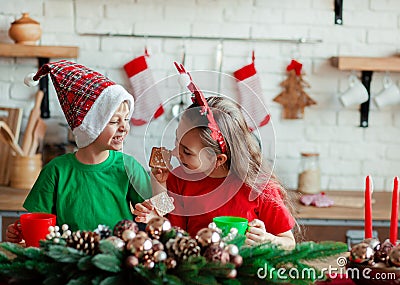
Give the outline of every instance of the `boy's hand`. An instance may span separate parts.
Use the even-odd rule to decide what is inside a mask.
[[[150,201],[151,200],[145,200],[144,202],[135,204],[133,214],[136,215],[135,220],[137,222],[146,223],[152,218],[155,216],[158,216],[156,212],[154,207]]]
[[[6,233],[6,241],[9,242],[16,243],[20,243],[22,240],[22,234],[21,225],[19,224],[13,225],[15,224],[11,224],[9,225],[8,225]]]

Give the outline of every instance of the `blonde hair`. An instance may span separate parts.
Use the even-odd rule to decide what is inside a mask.
[[[269,196],[267,192],[263,192],[268,184],[273,188],[279,189],[282,198],[289,211],[294,214],[294,207],[288,196],[286,191],[268,164],[266,159],[263,158],[261,147],[258,140],[249,129],[240,107],[229,98],[214,96],[206,99],[213,113],[214,118],[222,133],[226,144],[226,151],[227,159],[225,166],[230,172],[238,177],[258,195],[262,195],[263,199],[273,199],[273,196]],[[200,138],[203,145],[212,151],[217,155],[222,153],[219,144],[211,136],[211,131],[208,127],[208,119],[201,113],[197,104],[192,104],[183,114],[182,119],[187,121],[200,130]],[[296,221],[295,230],[296,239],[303,239],[301,229]]]
[[[284,189],[273,174],[270,167],[269,168],[262,156],[261,148],[257,139],[250,131],[239,106],[229,99],[222,97],[208,97],[207,101],[213,113],[215,119],[223,135],[226,145],[226,151],[227,159],[225,166],[234,174],[243,180],[244,183],[259,194],[262,193],[267,183],[273,183],[281,189],[282,194],[285,194]],[[192,104],[188,109],[189,112],[185,112],[182,119],[187,120],[194,126],[199,128],[201,141],[204,146],[210,149],[218,155],[222,153],[218,143],[211,136],[211,132],[207,125],[207,118],[194,108],[199,106]],[[192,108],[195,112],[190,112]]]

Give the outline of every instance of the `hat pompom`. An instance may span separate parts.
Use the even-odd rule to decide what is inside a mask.
[[[190,83],[191,81],[190,76],[186,73],[181,73],[179,76],[178,81],[180,85],[182,88],[186,88]]]
[[[24,81],[25,85],[27,85],[29,87],[33,87],[38,85],[39,81],[34,80],[33,78],[35,75],[35,73],[29,73],[29,74],[25,76]]]

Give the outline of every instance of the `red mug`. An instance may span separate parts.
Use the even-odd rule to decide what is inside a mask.
[[[34,247],[39,247],[39,241],[46,239],[46,236],[49,232],[49,226],[56,226],[56,215],[47,213],[28,213],[20,216],[20,220],[16,222],[14,226],[17,227],[18,222],[21,224],[22,236],[25,241],[27,247],[33,246]]]

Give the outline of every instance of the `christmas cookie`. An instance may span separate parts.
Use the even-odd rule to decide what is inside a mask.
[[[149,162],[149,166],[153,168],[167,168],[170,162],[171,156],[171,151],[166,149],[165,147],[153,147],[152,150]]]
[[[162,193],[155,195],[157,196],[153,196],[150,200],[154,207],[157,213],[161,216],[163,216],[175,209],[174,205],[170,197],[168,196],[166,192],[160,192]]]

